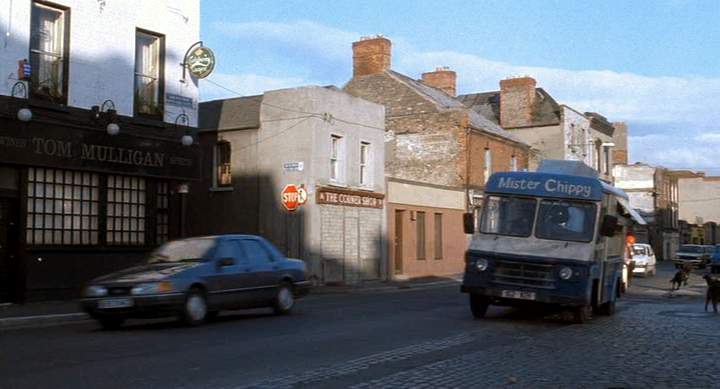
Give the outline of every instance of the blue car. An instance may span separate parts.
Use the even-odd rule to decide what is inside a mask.
[[[183,239],[169,242],[160,247],[150,255],[146,264],[117,272],[93,280],[84,290],[81,304],[84,311],[106,328],[118,328],[127,318],[141,318],[175,316],[190,325],[197,325],[217,315],[221,310],[266,307],[272,307],[277,314],[288,314],[293,309],[296,299],[309,293],[310,284],[306,276],[306,264],[301,260],[285,258],[270,242],[260,237],[249,235],[223,235]]]
[[[720,244],[716,245],[715,244],[714,251],[710,259],[711,272],[715,274],[716,274],[720,273]]]

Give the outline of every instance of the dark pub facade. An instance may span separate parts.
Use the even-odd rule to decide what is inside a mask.
[[[175,9],[187,17],[179,20],[176,13],[153,13],[155,2],[101,2],[17,0],[6,16],[14,22],[0,51],[0,71],[10,75],[0,87],[0,304],[77,297],[85,283],[94,277],[137,264],[157,245],[184,234],[185,192],[200,177],[199,148],[193,139],[197,113],[198,82],[187,59],[175,60],[195,45],[199,38],[199,6],[192,0],[179,3]],[[98,27],[112,36],[112,40],[99,45]],[[138,8],[134,13],[122,12],[126,6]]]

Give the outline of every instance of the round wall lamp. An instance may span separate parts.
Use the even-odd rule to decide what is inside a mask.
[[[28,108],[20,108],[22,109],[18,110],[17,115],[18,120],[19,120],[23,122],[28,122],[33,119],[32,118],[33,115],[31,110]]]
[[[119,124],[112,122],[108,124],[106,128],[107,134],[114,136],[118,134],[120,130]]]
[[[184,135],[181,137],[181,141],[184,146],[191,146],[194,142],[194,140],[192,136],[190,135]]]

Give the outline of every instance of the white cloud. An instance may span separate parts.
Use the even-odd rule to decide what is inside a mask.
[[[419,50],[403,37],[390,37],[393,42],[393,68],[410,76],[417,77],[423,72],[439,66],[448,66],[458,73],[458,92],[463,93],[497,90],[501,79],[516,75],[530,75],[557,100],[578,110],[599,112],[612,121],[627,121],[630,128],[631,159],[671,167],[720,166],[720,162],[712,162],[712,156],[718,154],[707,144],[720,142],[720,110],[716,109],[720,98],[720,79],[694,76],[653,77],[630,73],[622,73],[609,70],[572,70],[553,68],[523,66],[485,59],[476,55],[451,51],[429,52]],[[338,67],[343,67],[341,74],[348,74],[352,65],[351,43],[360,38],[361,34],[331,27],[308,21],[286,23],[254,22],[242,23],[216,23],[215,27],[229,36],[260,40],[270,43],[267,50],[278,50],[278,46],[303,48],[309,52],[306,66],[325,66],[317,72],[328,76],[322,83],[334,82],[341,84],[347,80],[338,80]],[[293,77],[272,81],[284,86],[290,83],[306,81]],[[677,141],[681,133],[682,141]]]
[[[283,78],[271,77],[254,74],[232,74],[214,73],[211,78],[214,84],[206,80],[201,80],[201,100],[208,100],[261,94],[266,91],[295,87],[313,84],[318,84],[300,77],[287,77]],[[222,87],[215,85],[220,84]]]

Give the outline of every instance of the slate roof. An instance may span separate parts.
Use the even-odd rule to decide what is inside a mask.
[[[457,109],[468,110],[470,126],[476,129],[485,131],[513,141],[526,144],[513,134],[499,126],[498,124],[479,114],[464,104],[458,99],[449,95],[443,91],[428,85],[392,70],[387,70],[388,74],[398,80],[425,97],[435,104],[440,109]]]
[[[460,95],[456,98],[465,105],[494,123],[498,125],[500,116],[500,91],[488,92]],[[556,125],[560,123],[560,118],[561,107],[543,88],[536,88],[536,103],[534,109],[533,121],[532,126],[541,126]]]
[[[260,128],[260,111],[263,95],[256,95],[243,97],[227,99],[207,101],[199,104],[199,130],[223,130]]]

